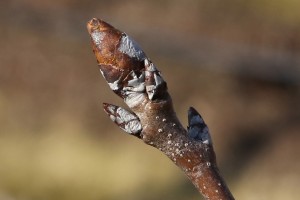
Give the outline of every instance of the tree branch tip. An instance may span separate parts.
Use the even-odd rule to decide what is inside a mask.
[[[101,73],[110,87],[116,94],[122,98],[132,111],[129,111],[121,107],[107,103],[103,103],[104,110],[113,122],[124,131],[141,139],[146,143],[158,149],[164,153],[177,165],[182,169],[206,199],[217,200],[221,199],[226,200],[234,199],[219,173],[217,168],[215,155],[209,130],[203,119],[196,109],[191,106],[188,110],[188,125],[187,130],[183,128],[177,117],[173,108],[172,100],[167,90],[167,84],[163,79],[160,72],[147,56],[137,43],[125,33],[120,31],[109,24],[100,19],[94,18],[87,22],[87,28],[91,38],[93,51],[96,57]],[[220,187],[220,183],[225,187]]]

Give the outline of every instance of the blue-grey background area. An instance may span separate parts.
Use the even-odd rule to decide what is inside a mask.
[[[213,0],[124,1],[66,0],[1,0],[0,5],[0,183],[0,200],[46,200],[50,199],[71,200],[99,200],[172,199],[176,200],[201,199],[200,195],[179,169],[157,150],[124,133],[114,125],[102,110],[102,101],[124,106],[123,102],[111,91],[99,73],[86,29],[86,22],[93,17],[100,17],[133,37],[162,72],[172,96],[176,111],[183,124],[187,125],[187,110],[189,106],[195,107],[201,114],[210,128],[220,169],[236,199],[259,199],[288,200],[297,198],[300,184],[299,135],[300,129],[300,2],[295,0],[229,0],[225,1]]]

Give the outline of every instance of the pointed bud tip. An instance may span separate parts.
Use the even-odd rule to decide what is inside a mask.
[[[108,105],[112,105],[111,104],[103,102],[102,104],[104,108],[110,106]]]
[[[200,115],[195,108],[191,107],[190,107],[188,111],[188,116],[193,115]]]
[[[90,34],[94,31],[97,30],[102,31],[106,31],[104,30],[115,28],[113,27],[109,24],[100,19],[96,18],[92,18],[91,20],[87,22],[87,27],[88,31]]]
[[[100,20],[96,18],[95,18],[91,19],[91,20],[87,22],[87,28],[89,33],[91,34],[94,30],[98,28],[100,24]]]
[[[103,107],[104,111],[108,114],[110,114],[112,109],[116,108],[117,106],[107,103],[103,103]]]

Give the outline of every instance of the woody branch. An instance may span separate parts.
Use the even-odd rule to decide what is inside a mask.
[[[116,29],[104,21],[95,18],[88,22],[87,27],[91,38],[93,51],[96,57],[101,72],[110,87],[116,94],[122,98],[131,110],[130,112],[121,107],[105,103],[103,105],[106,112],[112,120],[122,129],[126,132],[139,138],[147,144],[152,146],[158,149],[171,159],[176,165],[182,169],[187,176],[206,199],[217,200],[230,200],[234,199],[222,178],[217,167],[215,154],[213,148],[210,134],[208,128],[200,115],[194,108],[190,108],[188,112],[188,126],[187,131],[180,123],[173,109],[172,101],[167,89],[167,85],[156,67],[135,41],[126,34]]]

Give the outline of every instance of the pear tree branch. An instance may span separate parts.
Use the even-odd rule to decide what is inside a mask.
[[[208,128],[200,114],[192,107],[188,109],[188,128],[186,129],[182,126],[177,117],[173,108],[172,100],[167,90],[167,84],[164,80],[160,72],[153,63],[146,55],[139,45],[129,36],[125,33],[118,30],[109,24],[101,20],[94,18],[87,23],[87,28],[90,35],[93,51],[96,57],[100,71],[109,86],[116,94],[122,98],[131,110],[130,112],[121,107],[106,103],[103,104],[104,109],[113,122],[115,122],[123,131],[140,139],[147,144],[152,146],[158,149],[162,152],[185,173],[198,190],[206,199],[215,200],[232,200],[234,199],[226,184],[220,174],[216,162],[216,158]]]

